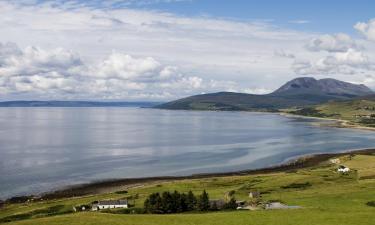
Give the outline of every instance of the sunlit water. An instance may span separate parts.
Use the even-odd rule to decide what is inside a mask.
[[[73,184],[90,182],[101,179],[166,175],[185,175],[204,172],[216,172],[258,168],[277,164],[296,156],[313,153],[326,152],[334,152],[359,148],[374,147],[375,135],[372,131],[318,127],[311,124],[316,120],[290,118],[274,114],[239,112],[200,112],[129,108],[0,108],[0,199],[15,195],[35,193],[47,191]]]

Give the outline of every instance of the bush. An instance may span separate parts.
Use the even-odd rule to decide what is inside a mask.
[[[291,188],[300,189],[304,189],[312,186],[312,184],[308,182],[304,183],[292,183],[288,185],[284,186],[281,186],[281,188],[286,189],[293,189]]]
[[[200,211],[208,211],[210,208],[209,198],[208,193],[204,190],[202,194],[199,197],[197,203],[197,209]]]
[[[21,220],[29,219],[33,217],[41,217],[57,215],[71,213],[74,211],[72,210],[62,210],[66,207],[63,205],[55,205],[57,206],[53,206],[46,208],[42,209],[38,209],[30,212],[19,214],[8,216],[0,219],[0,223],[16,221]]]
[[[28,201],[33,199],[35,197],[33,196],[17,196],[6,200],[7,203],[24,203]]]
[[[375,207],[375,201],[369,201],[371,202],[367,202],[366,205],[368,206]]]
[[[235,198],[231,198],[230,201],[224,204],[223,209],[228,210],[232,210],[237,209],[237,206]]]
[[[142,208],[126,208],[122,209],[110,210],[108,209],[99,211],[102,212],[114,214],[144,214],[145,212],[146,211]]]
[[[205,190],[197,199],[191,191],[188,192],[188,194],[183,193],[179,193],[177,190],[173,192],[163,192],[162,194],[158,193],[153,193],[145,200],[144,205],[144,210],[146,213],[163,214],[174,213],[178,213],[196,210],[196,209],[202,211],[206,211],[210,210],[210,206],[209,199],[207,192]]]

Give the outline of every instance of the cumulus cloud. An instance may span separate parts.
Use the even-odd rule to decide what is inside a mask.
[[[201,78],[194,76],[186,76],[181,73],[177,67],[163,64],[155,59],[150,57],[136,57],[118,52],[114,52],[100,62],[87,63],[83,61],[77,53],[60,48],[48,50],[30,46],[23,49],[19,48],[16,44],[10,43],[4,44],[0,43],[0,86],[4,93],[26,93],[48,97],[70,95],[70,97],[79,96],[86,98],[92,98],[92,97],[109,99],[124,98],[131,96],[136,96],[142,92],[144,96],[148,91],[153,96],[161,96],[166,93],[169,95],[178,95],[182,88],[187,93],[195,89],[201,88],[203,81]]]
[[[375,19],[372,19],[367,22],[368,23],[364,22],[359,22],[356,24],[355,24],[354,28],[367,38],[367,39],[371,41],[375,41]]]
[[[310,51],[314,54],[309,57],[300,58],[296,58],[292,65],[292,68],[297,75],[315,75],[319,76],[323,75],[328,76],[353,75],[357,75],[355,79],[360,79],[363,81],[363,75],[372,71],[374,71],[374,63],[371,59],[369,53],[363,45],[363,41],[354,39],[350,36],[342,33],[331,35],[321,35],[312,39],[305,45],[306,49]],[[361,42],[361,45],[357,44]]]
[[[178,74],[191,74],[202,79],[201,86],[212,87],[206,83],[211,80],[224,81],[233,80],[237,85],[238,90],[246,88],[250,84],[267,82],[284,81],[291,71],[284,58],[274,54],[275,49],[279,49],[281,44],[286,50],[284,57],[291,57],[290,52],[296,52],[304,42],[313,36],[308,33],[282,28],[265,21],[241,21],[203,16],[192,17],[177,15],[165,12],[118,7],[104,6],[109,1],[97,1],[99,5],[90,5],[89,1],[73,1],[35,1],[29,4],[21,4],[22,1],[0,1],[0,42],[12,41],[23,47],[30,46],[37,46],[41,49],[54,49],[58,47],[65,49],[72,49],[79,54],[81,61],[89,62],[90,66],[72,68],[69,74],[82,73],[87,77],[90,73],[98,79],[108,79],[125,80],[129,83],[150,83],[155,80],[160,82],[173,72],[174,79],[183,80]],[[127,62],[132,63],[137,60],[141,60],[140,68],[130,68]],[[199,86],[199,79],[184,79],[195,87]],[[265,75],[273,72],[278,73],[278,79],[272,78]],[[131,57],[117,55],[112,53],[125,53]],[[186,94],[181,88],[180,93],[177,97]],[[220,90],[213,87],[204,91]],[[146,71],[141,71],[145,66],[149,66]],[[232,89],[227,86],[221,90]],[[196,88],[198,94],[202,91]],[[135,87],[140,85],[131,85]]]
[[[319,59],[314,62],[309,61],[297,60],[294,63],[292,67],[297,74],[304,75],[313,74],[317,75],[328,74],[356,74],[361,73],[361,71],[369,70],[373,67],[373,63],[369,59],[363,52],[353,49],[349,49],[345,52],[336,52],[335,54],[324,57]]]
[[[136,1],[117,0],[103,1],[82,1],[78,0],[56,1],[20,0],[22,1],[0,1],[0,41],[7,44],[0,44],[0,96],[4,99],[36,98],[40,97],[60,99],[72,98],[81,99],[98,99],[145,100],[154,99],[169,100],[197,93],[219,91],[244,91],[258,93],[275,88],[287,80],[295,77],[294,71],[308,75],[321,73],[325,74],[345,69],[347,73],[354,73],[361,69],[371,71],[371,59],[374,51],[362,51],[362,45],[368,46],[369,42],[356,41],[344,34],[329,35],[321,37],[314,33],[297,31],[280,27],[269,21],[241,21],[203,16],[192,17],[151,10],[131,9]],[[368,33],[370,29],[370,22],[357,27]],[[143,3],[172,2],[176,0],[147,0]],[[291,69],[289,61],[295,61]],[[18,44],[8,44],[8,40]],[[305,21],[293,21],[301,24]]]
[[[341,33],[337,33],[339,34],[329,35],[323,35],[319,37],[311,39],[307,45],[306,46],[307,49],[313,51],[317,51],[338,52],[344,52],[351,48],[356,48],[358,47],[356,43],[349,35]]]

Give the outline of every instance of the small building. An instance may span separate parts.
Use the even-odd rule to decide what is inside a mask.
[[[209,200],[210,207],[213,208],[215,205],[217,209],[222,209],[224,206],[226,202],[222,199],[217,199],[215,200]]]
[[[351,170],[347,167],[342,165],[341,164],[337,170],[339,172],[343,173],[347,173]]]
[[[106,209],[123,208],[128,208],[128,201],[126,200],[102,200],[92,205],[92,210],[96,211],[97,210]]]
[[[245,209],[243,208],[247,206],[245,201],[237,201],[239,200],[236,201],[237,209]]]
[[[330,159],[330,162],[333,164],[339,164],[340,163],[340,159],[338,158],[333,158],[335,159]]]
[[[251,191],[253,192],[249,192],[249,198],[259,198],[260,196],[260,192],[256,191]]]

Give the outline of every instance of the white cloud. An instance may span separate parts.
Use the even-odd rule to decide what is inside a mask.
[[[363,22],[359,22],[356,24],[355,24],[354,28],[357,30],[369,40],[371,41],[375,41],[375,19],[372,19],[367,22],[368,23]]]
[[[68,3],[32,4],[26,5],[15,2],[0,2],[0,42],[12,41],[23,47],[30,46],[38,46],[42,49],[54,49],[58,47],[65,49],[72,49],[79,54],[81,60],[96,66],[101,63],[100,70],[96,69],[97,79],[112,79],[116,78],[131,79],[132,72],[137,73],[140,68],[131,68],[127,66],[125,56],[121,59],[121,63],[115,62],[118,57],[112,55],[112,51],[123,53],[132,56],[132,60],[141,59],[160,73],[147,74],[148,70],[136,78],[150,80],[155,79],[159,80],[175,67],[182,74],[191,74],[202,79],[202,85],[208,80],[226,81],[230,80],[236,83],[238,89],[246,89],[249,83],[267,83],[282,82],[293,76],[289,67],[281,57],[274,54],[281,44],[290,58],[289,52],[297,52],[306,40],[312,37],[310,34],[282,28],[273,25],[268,22],[245,22],[207,17],[188,17],[162,12],[139,10],[126,8],[96,7],[79,4],[75,0]],[[278,72],[278,78],[272,78],[267,75]],[[157,61],[160,65],[154,65],[151,59]],[[78,67],[73,70],[83,69]],[[86,69],[96,70],[91,67]],[[260,76],[263,80],[259,81]]]
[[[363,72],[372,68],[373,64],[369,59],[363,52],[352,49],[349,49],[345,52],[336,52],[335,54],[326,56],[317,60],[313,62],[309,61],[297,60],[294,62],[293,67],[294,71],[298,74],[303,75],[313,74],[318,75],[341,74],[359,74]]]
[[[356,43],[349,35],[341,33],[337,33],[339,34],[329,35],[323,35],[319,37],[311,39],[309,43],[306,46],[308,50],[315,51],[339,52],[344,52],[351,48],[356,48],[358,47]]]
[[[73,98],[83,99],[160,100],[167,100],[204,92],[223,91],[245,91],[255,93],[262,93],[276,88],[287,80],[293,78],[298,74],[331,74],[335,71],[345,70],[351,73],[361,70],[371,71],[371,59],[374,54],[359,47],[358,41],[343,34],[332,35],[322,38],[320,34],[297,31],[276,26],[270,22],[248,21],[237,21],[204,16],[198,17],[179,16],[171,13],[123,8],[136,1],[122,1],[123,7],[112,7],[117,1],[50,1],[43,3],[33,0],[23,1],[0,1],[0,43],[14,42],[18,44],[0,44],[0,96],[4,99],[38,98],[42,96],[46,98],[67,99]],[[290,66],[291,61],[302,60],[309,63]],[[314,37],[316,42],[311,45],[309,50],[304,47]],[[159,0],[143,1],[152,4]],[[367,48],[370,43],[359,43]]]
[[[186,76],[181,73],[177,67],[165,65],[150,57],[133,57],[122,53],[114,52],[101,62],[86,63],[82,61],[77,53],[59,48],[57,49],[47,50],[31,46],[21,49],[16,45],[10,43],[6,44],[0,44],[1,61],[0,72],[0,86],[4,93],[16,94],[25,93],[35,96],[43,96],[47,98],[57,96],[74,95],[70,97],[111,99],[135,97],[140,94],[143,95],[148,92],[153,96],[161,96],[165,93],[172,94],[178,96],[183,88],[183,93],[189,93],[193,90],[201,88],[203,81],[201,78],[194,76]]]
[[[312,23],[308,20],[292,20],[290,21],[289,22],[289,23],[296,24],[305,24]]]

